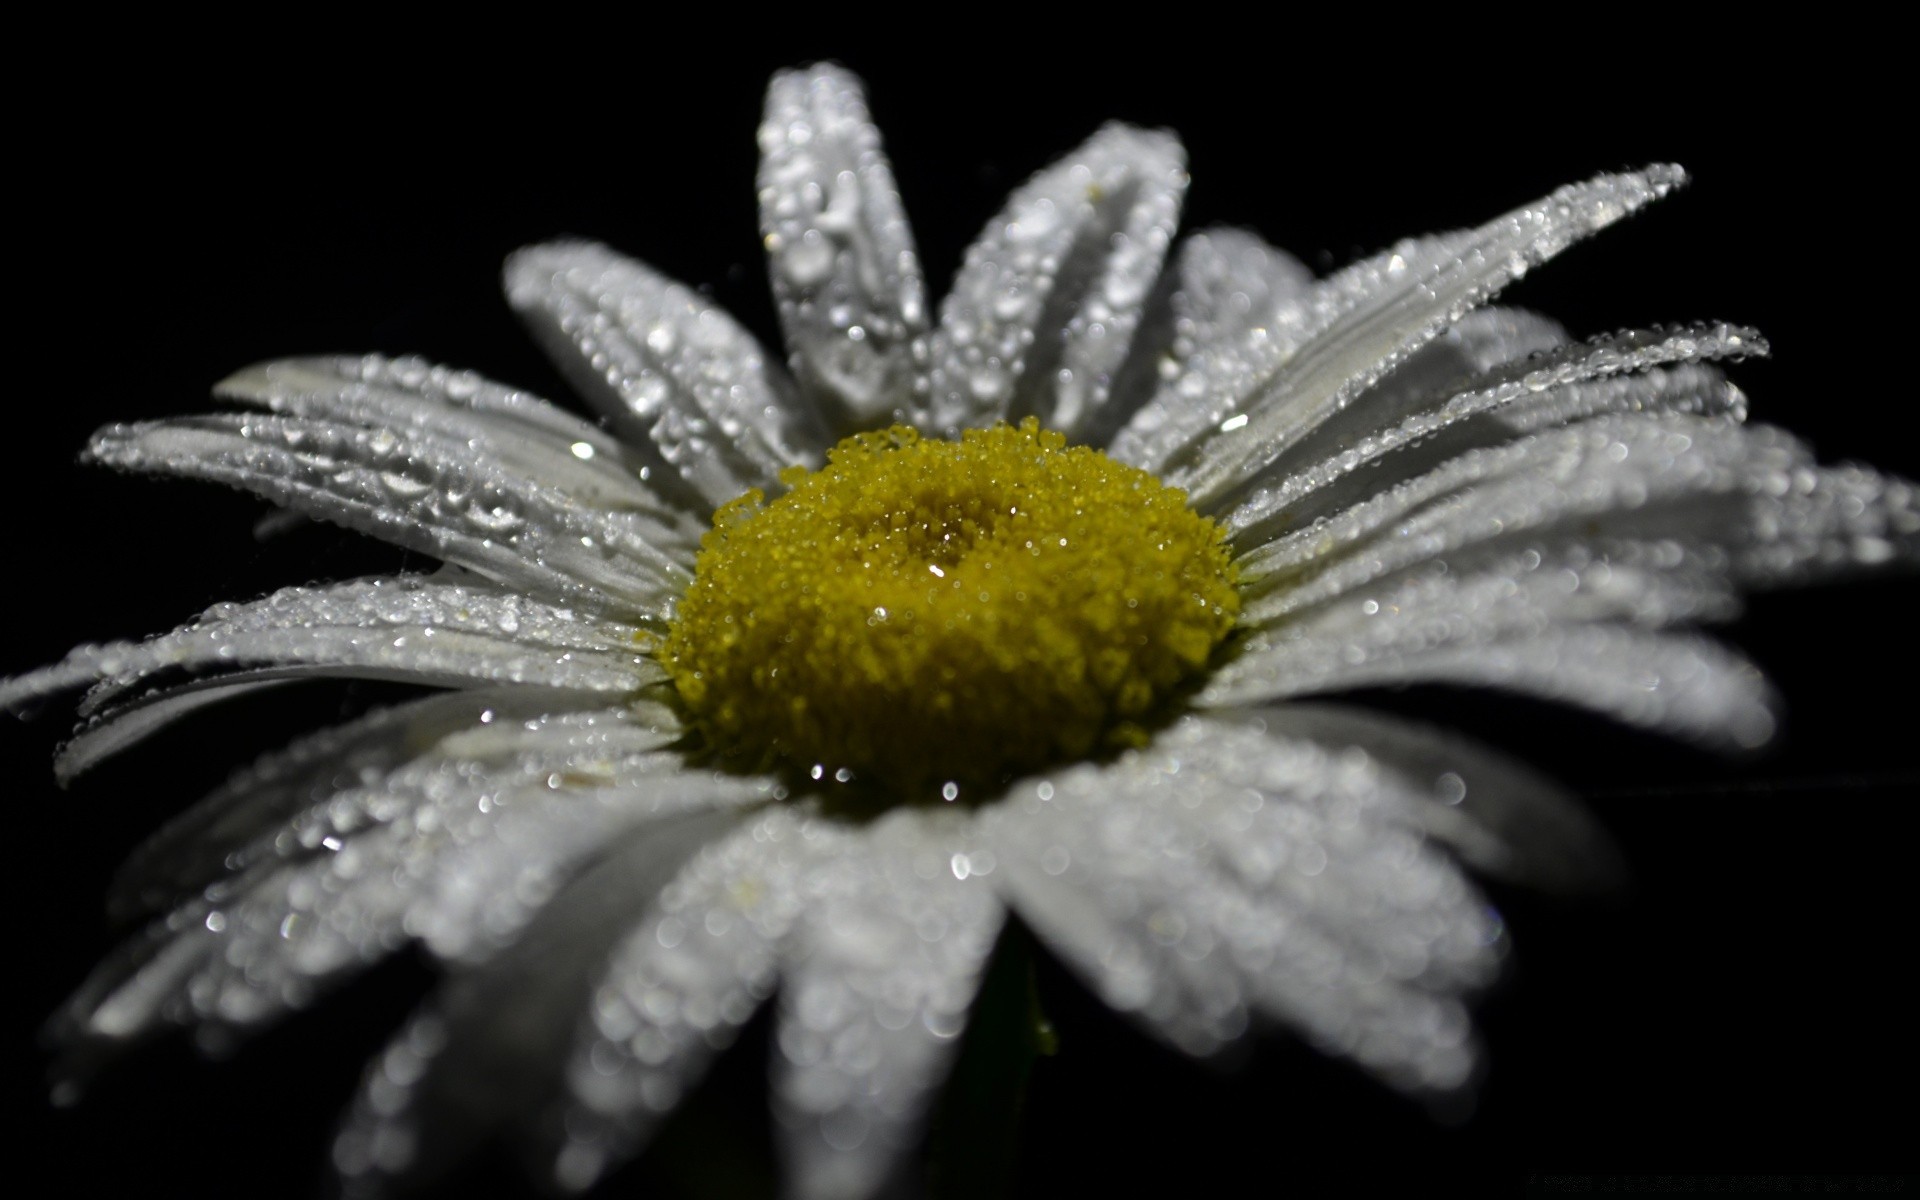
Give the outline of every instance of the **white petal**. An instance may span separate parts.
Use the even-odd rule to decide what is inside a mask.
[[[1606,835],[1564,788],[1514,759],[1452,733],[1370,710],[1334,705],[1296,702],[1255,709],[1245,717],[1278,736],[1314,742],[1337,754],[1357,747],[1432,801],[1414,811],[1420,826],[1480,871],[1536,886],[1582,891],[1603,886],[1619,878],[1618,858]]]
[[[606,696],[509,686],[439,694],[373,712],[348,724],[311,734],[235,773],[227,783],[163,826],[134,853],[120,871],[109,897],[109,910],[125,915],[173,904],[231,872],[247,868],[271,856],[280,833],[297,815],[338,792],[341,782],[379,779],[438,748],[453,734],[498,724],[507,729],[531,721],[542,728],[552,714],[599,711],[604,720],[632,725],[651,736],[644,750],[666,746],[680,734],[670,712],[657,705],[605,710]],[[472,755],[479,747],[468,737],[461,751]]]
[[[992,867],[966,813],[895,810],[863,829],[848,828],[818,844],[805,905],[781,949],[782,977],[774,1081],[776,1114],[789,1194],[814,1200],[848,1200],[881,1194],[911,1158],[926,1110],[954,1060],[965,1019],[1004,916],[990,879],[975,873]]]
[[[1189,718],[1162,732],[1153,746],[1109,766],[1071,768],[990,812],[1022,915],[1110,998],[1188,1050],[1203,1052],[1239,1034],[1247,1004],[1287,1021],[1325,1049],[1350,1056],[1402,1087],[1443,1092],[1466,1082],[1473,1059],[1463,1012],[1450,995],[1487,983],[1499,963],[1499,926],[1455,868],[1423,843],[1412,811],[1422,803],[1363,757],[1333,755],[1308,743],[1283,741],[1240,724]]]
[[[738,820],[734,812],[719,810],[662,819],[627,837],[557,895],[510,947],[477,967],[456,973],[373,1062],[334,1146],[334,1160],[348,1195],[381,1194],[391,1180],[418,1187],[465,1157],[489,1135],[512,1125],[533,1134],[559,1100],[564,1062],[582,1016],[582,1006],[614,945],[671,876],[691,855]]]
[[[658,618],[690,579],[683,535],[664,545],[658,522],[642,514],[595,508],[542,483],[511,474],[469,445],[418,429],[371,429],[338,422],[264,415],[217,415],[107,428],[96,434],[87,452],[93,460],[115,467],[226,483],[306,513],[456,564],[535,595]]]
[[[1371,580],[1497,537],[1508,538],[1568,523],[1631,519],[1635,512],[1671,499],[1700,504],[1717,495],[1746,495],[1787,488],[1796,470],[1811,464],[1806,449],[1778,432],[1673,414],[1608,416],[1531,436],[1509,445],[1473,451],[1315,526],[1278,538],[1240,558],[1242,578],[1264,587],[1295,580],[1280,605],[1291,612]]]
[[[1006,799],[983,814],[980,825],[996,858],[995,878],[1005,898],[1047,946],[1084,977],[1103,1001],[1190,1055],[1213,1055],[1239,1039],[1249,1028],[1249,1000],[1243,978],[1214,951],[1215,933],[1168,906],[1200,904],[1224,888],[1207,868],[1192,861],[1205,848],[1160,806],[1139,797],[1144,788],[1111,791],[1097,768],[1086,767],[1016,784]]]
[[[1295,528],[1436,466],[1462,452],[1498,443],[1525,433],[1604,413],[1672,411],[1711,415],[1743,413],[1741,394],[1716,371],[1691,365],[1648,371],[1654,364],[1763,353],[1766,344],[1750,330],[1722,325],[1616,335],[1447,380],[1437,392],[1427,388],[1397,389],[1403,373],[1396,372],[1266,467],[1248,494],[1223,518],[1241,539],[1270,534],[1276,527]],[[1405,366],[1418,366],[1443,340],[1422,351]],[[1620,377],[1628,369],[1645,373]]]
[[[761,227],[791,366],[801,385],[820,400],[843,428],[864,427],[886,419],[904,420],[913,385],[916,341],[925,336],[927,325],[924,286],[909,227],[879,136],[869,117],[859,80],[838,67],[823,64],[776,74],[769,87],[759,138],[762,156],[758,179]]]
[[[714,1053],[728,1045],[773,989],[780,943],[803,905],[803,871],[813,860],[804,845],[821,831],[797,805],[780,805],[769,809],[697,855],[662,892],[655,906],[614,952],[607,971],[589,997],[589,1022],[566,1065],[570,1104],[559,1124],[564,1136],[551,1165],[553,1180],[568,1191],[585,1190],[610,1168],[639,1151],[663,1119],[704,1072]]]
[[[1252,641],[1246,651],[1214,676],[1195,700],[1202,707],[1236,707],[1260,700],[1360,688],[1434,682],[1499,688],[1593,709],[1624,721],[1726,748],[1755,748],[1775,732],[1774,698],[1754,665],[1710,639],[1601,624],[1546,625],[1536,632],[1516,632],[1496,621],[1491,629],[1456,614],[1443,614],[1426,623],[1393,626],[1362,642],[1305,635],[1282,642]]]
[[[1732,552],[1732,572],[1747,586],[1777,586],[1886,567],[1888,563],[1920,564],[1920,489],[1911,482],[1861,467],[1803,469],[1764,480],[1731,530],[1720,535]]]
[[[1179,388],[1190,364],[1235,347],[1250,328],[1266,325],[1296,308],[1312,285],[1312,274],[1303,264],[1248,231],[1215,228],[1187,237],[1179,246],[1173,267],[1162,276],[1105,408],[1092,415],[1078,433],[1094,446],[1111,444],[1109,454],[1131,463],[1141,444],[1175,412],[1193,403]]]
[[[63,1010],[57,1026],[77,1072],[169,1024],[197,1025],[203,1036],[223,1038],[270,1023],[417,938],[442,957],[479,962],[511,943],[540,909],[594,854],[647,822],[685,811],[748,805],[765,797],[765,782],[684,771],[680,757],[608,744],[593,732],[563,719],[527,735],[497,762],[458,757],[458,740],[375,781],[333,794],[297,816],[262,861],[167,916],[102,965]]]
[[[508,472],[544,483],[591,504],[650,514],[660,522],[664,545],[676,545],[684,535],[684,519],[641,481],[642,461],[605,431],[539,398],[478,376],[417,359],[362,355],[277,360],[248,367],[216,385],[216,396],[294,416],[346,422],[371,428],[416,428],[465,441],[496,459]]]
[[[929,394],[920,399],[914,424],[937,434],[1030,415],[1071,434],[1104,404],[1170,243],[1186,181],[1183,150],[1171,135],[1109,124],[1075,151],[1019,188],[971,247],[941,310]]]
[[[0,683],[0,708],[101,680],[104,685],[88,693],[88,708],[94,711],[162,672],[222,670],[259,665],[303,668],[318,675],[391,679],[445,686],[506,682],[623,694],[665,677],[657,663],[634,652],[634,626],[586,619],[568,610],[491,589],[436,584],[401,576],[318,588],[289,588],[254,603],[216,605],[195,622],[149,640],[77,647],[57,664]]]
[[[57,751],[53,765],[56,780],[63,788],[106,759],[134,745],[194,711],[251,692],[293,681],[291,677],[259,678],[260,674],[285,675],[271,669],[266,672],[239,672],[216,679],[195,681],[206,686],[185,685],[153,689],[127,700],[108,703],[91,715]]]
[[[1169,459],[1168,483],[1188,490],[1196,507],[1208,512],[1278,455],[1446,328],[1532,267],[1670,191],[1685,179],[1678,168],[1662,166],[1635,173],[1602,176],[1564,189],[1478,229],[1458,242],[1456,252],[1438,263],[1388,270],[1363,300],[1310,339],[1271,375],[1239,390],[1232,408]]]
[[[813,414],[794,398],[781,371],[767,362],[756,341],[724,312],[694,292],[596,242],[557,242],[524,248],[507,259],[505,284],[509,301],[585,398],[633,436],[627,440],[659,454],[659,487],[676,478],[705,507],[718,507],[754,487],[776,488],[779,471],[793,465],[818,465],[826,439]]]

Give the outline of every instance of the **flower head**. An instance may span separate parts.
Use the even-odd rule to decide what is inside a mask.
[[[541,1173],[580,1189],[640,1146],[734,1032],[777,992],[776,1106],[793,1190],[804,1195],[872,1195],[906,1164],[1009,909],[1108,1001],[1181,1050],[1214,1055],[1266,1019],[1414,1094],[1456,1093],[1476,1070],[1464,1001],[1498,971],[1503,930],[1457,864],[1526,877],[1580,856],[1589,835],[1548,785],[1496,756],[1397,719],[1298,699],[1378,683],[1464,681],[1549,697],[1716,745],[1758,745],[1774,728],[1766,689],[1745,660],[1683,627],[1731,613],[1739,590],[1920,556],[1913,488],[1861,468],[1825,469],[1785,434],[1745,424],[1744,398],[1711,363],[1765,350],[1754,332],[1717,323],[1572,341],[1547,319],[1485,304],[1518,275],[1678,186],[1674,167],[1598,177],[1466,232],[1409,241],[1322,280],[1244,233],[1201,233],[1172,248],[1186,166],[1172,136],[1111,125],[1013,194],[931,319],[910,235],[857,82],[828,66],[775,78],[762,131],[761,213],[791,373],[704,298],[601,246],[567,241],[522,251],[507,264],[508,297],[606,421],[604,429],[480,377],[402,358],[296,359],[247,369],[220,388],[243,412],[105,429],[88,452],[105,465],[218,480],[435,557],[441,571],[284,590],[143,642],[94,646],[0,686],[0,703],[91,685],[62,773],[75,774],[205,700],[304,675],[393,677],[446,689],[312,737],[258,763],[159,834],[129,868],[124,903],[167,914],[86,984],[58,1021],[78,1065],[173,1024],[244,1034],[413,941],[457,975],[372,1066],[334,1155],[356,1189],[431,1174],[498,1131],[530,1138]]]

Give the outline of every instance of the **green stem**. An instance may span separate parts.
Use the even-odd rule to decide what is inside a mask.
[[[1037,1058],[1056,1054],[1059,1038],[1042,1010],[1034,980],[1032,936],[1012,922],[1000,938],[973,1010],[959,1058],[933,1119],[927,1156],[928,1194],[934,1200],[1011,1194],[1018,1157],[1020,1123],[1027,1089]]]

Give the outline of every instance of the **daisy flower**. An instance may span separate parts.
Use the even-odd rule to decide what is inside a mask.
[[[828,66],[776,76],[760,131],[760,217],[787,354],[784,368],[709,299],[602,245],[571,240],[523,249],[506,264],[507,299],[602,419],[592,424],[512,387],[414,358],[287,359],[240,371],[218,389],[236,411],[106,428],[87,451],[101,465],[222,482],[434,559],[438,569],[281,590],[144,641],[91,645],[0,686],[8,707],[83,687],[82,725],[55,765],[69,779],[202,706],[302,678],[377,678],[441,689],[306,738],[242,771],[135,854],[113,903],[154,918],[55,1018],[67,1090],[124,1047],[179,1026],[215,1047],[254,1033],[410,944],[444,965],[449,978],[370,1066],[333,1149],[350,1190],[430,1179],[499,1135],[518,1141],[543,1179],[579,1191],[637,1152],[761,1005],[775,1006],[773,1104],[787,1184],[797,1196],[871,1196],[902,1180],[1010,912],[1110,1006],[1189,1055],[1220,1056],[1263,1025],[1284,1028],[1410,1094],[1444,1099],[1472,1085],[1478,1057],[1465,1003],[1497,977],[1506,937],[1467,872],[1567,887],[1605,868],[1596,833],[1553,783],[1450,733],[1320,697],[1420,681],[1485,686],[1566,703],[1714,747],[1757,747],[1775,731],[1772,697],[1752,664],[1689,627],[1733,615],[1741,593],[1920,556],[1920,514],[1911,485],[1859,467],[1824,468],[1792,437],[1746,421],[1746,399],[1715,364],[1767,351],[1757,331],[1716,322],[1576,339],[1548,318],[1490,304],[1517,277],[1681,185],[1678,167],[1600,175],[1466,231],[1410,240],[1322,278],[1246,232],[1213,229],[1175,241],[1186,160],[1172,134],[1111,125],[1013,192],[935,307],[858,81]]]

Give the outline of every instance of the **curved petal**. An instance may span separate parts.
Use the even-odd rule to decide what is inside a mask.
[[[252,603],[216,605],[193,623],[142,642],[120,642],[77,647],[59,663],[0,683],[0,707],[16,706],[33,699],[98,681],[87,702],[89,712],[100,708],[169,670],[222,671],[248,666],[293,666],[336,676],[386,678],[444,686],[511,682],[539,686],[626,694],[665,677],[659,665],[637,653],[635,626],[586,618],[571,611],[491,588],[431,583],[415,577],[393,577],[318,588],[289,588]]]
[[[1623,869],[1608,836],[1565,788],[1505,754],[1477,744],[1454,733],[1382,713],[1332,704],[1293,702],[1250,710],[1243,719],[1279,737],[1313,742],[1336,754],[1357,748],[1432,800],[1416,812],[1421,828],[1480,872],[1538,887],[1572,891],[1600,890],[1618,881]]]
[[[90,459],[112,467],[227,483],[280,504],[461,566],[534,595],[658,619],[690,578],[685,530],[663,540],[660,522],[644,515],[595,507],[542,482],[513,474],[471,445],[420,429],[373,428],[337,421],[267,415],[222,414],[104,428],[87,449]]]
[[[1127,451],[1167,419],[1169,408],[1192,403],[1179,395],[1178,382],[1185,377],[1189,364],[1297,307],[1312,284],[1312,273],[1297,260],[1244,229],[1214,228],[1191,235],[1179,244],[1173,264],[1155,286],[1129,354],[1116,378],[1107,404],[1082,423],[1079,438],[1129,462]]]
[[[480,962],[511,943],[565,881],[619,837],[643,823],[688,810],[747,805],[765,798],[765,782],[684,771],[680,757],[608,742],[602,731],[559,721],[528,731],[497,761],[459,757],[457,742],[368,784],[333,793],[297,817],[261,860],[156,923],[102,965],[55,1019],[54,1035],[67,1046],[65,1073],[79,1076],[126,1046],[171,1025],[192,1025],[212,1044],[266,1025],[417,938],[441,958]]]
[[[914,424],[944,437],[958,430],[1031,415],[1071,436],[1105,404],[1171,240],[1186,182],[1183,151],[1172,135],[1109,124],[1072,153],[1016,190],[971,248],[941,309],[928,395],[918,398]]]
[[[1698,361],[1766,353],[1766,343],[1752,330],[1722,324],[1617,334],[1445,379],[1441,388],[1396,389],[1399,371],[1331,419],[1261,472],[1248,494],[1223,517],[1243,545],[1283,528],[1295,528],[1437,466],[1458,454],[1573,420],[1614,412],[1663,412],[1744,416],[1741,394],[1716,371],[1692,365]],[[1411,368],[1448,340],[1432,344],[1405,365]]]
[[[578,878],[568,883],[506,950],[450,979],[373,1062],[333,1147],[334,1162],[348,1196],[383,1195],[395,1184],[413,1187],[428,1182],[476,1148],[489,1135],[514,1126],[525,1132],[559,1103],[565,1059],[581,1018],[581,997],[589,994],[615,944],[688,857],[739,820],[739,813],[723,809],[664,818],[625,838]]]
[[[760,219],[775,297],[794,375],[843,431],[906,418],[914,381],[916,344],[928,331],[924,286],[907,219],[859,81],[841,68],[822,63],[801,71],[777,72],[769,87],[759,141],[762,155],[758,178]]]
[[[914,1149],[925,1113],[955,1056],[967,1014],[1005,912],[988,882],[970,868],[978,841],[967,813],[896,810],[863,829],[848,831],[808,876],[808,899],[781,949],[781,993],[774,1079],[775,1111],[790,1194],[815,1200],[846,1200],[883,1194]]]
[[[1518,630],[1502,614],[1483,623],[1471,608],[1435,612],[1418,621],[1386,623],[1366,638],[1317,636],[1305,628],[1289,640],[1252,639],[1238,658],[1216,673],[1194,701],[1201,707],[1234,707],[1264,700],[1377,686],[1440,683],[1499,688],[1591,709],[1623,721],[1729,749],[1751,749],[1767,742],[1776,729],[1775,700],[1759,671],[1749,661],[1708,638],[1605,624],[1557,624],[1537,614]]]
[[[53,764],[56,782],[64,788],[93,767],[201,708],[249,693],[294,681],[295,675],[283,669],[257,668],[174,686],[151,689],[131,698],[107,704],[84,721],[56,753]]]
[[[1450,325],[1522,275],[1572,244],[1663,196],[1684,181],[1684,173],[1672,166],[1656,166],[1641,172],[1601,176],[1566,188],[1445,244],[1453,251],[1433,263],[1410,263],[1396,254],[1363,299],[1309,338],[1294,355],[1265,375],[1237,381],[1215,392],[1217,398],[1185,423],[1188,438],[1167,459],[1166,482],[1188,490],[1197,509],[1211,511],[1268,463]]]
[[[556,1146],[549,1167],[551,1180],[568,1191],[584,1191],[612,1167],[640,1150],[664,1118],[774,989],[779,943],[799,915],[804,897],[803,871],[813,860],[806,843],[822,835],[817,821],[794,805],[774,806],[700,852],[663,891],[643,921],[628,931],[590,995],[588,1019],[566,1065],[568,1100],[548,1133]]]
[[[348,423],[372,429],[416,428],[462,441],[494,458],[508,473],[543,482],[590,505],[649,515],[658,522],[661,547],[688,545],[685,514],[663,502],[642,480],[643,462],[603,430],[539,398],[478,376],[411,357],[393,358],[372,354],[275,360],[246,368],[216,385],[215,396],[291,416]]]
[[[1774,430],[1670,414],[1607,416],[1527,437],[1514,443],[1468,453],[1308,529],[1278,537],[1238,559],[1242,578],[1257,590],[1288,584],[1279,607],[1293,612],[1370,581],[1480,543],[1580,521],[1599,537],[1612,519],[1628,520],[1659,502],[1682,499],[1698,505],[1717,495],[1750,495],[1791,491],[1795,472],[1812,466],[1805,447]],[[1726,522],[1728,535],[1738,533],[1738,522]]]
[[[1287,1022],[1324,1049],[1351,1057],[1400,1087],[1443,1093],[1469,1080],[1474,1057],[1459,996],[1487,984],[1500,962],[1500,925],[1453,865],[1423,842],[1418,811],[1424,802],[1368,760],[1281,738],[1238,722],[1188,717],[1160,734],[1153,746],[1105,767],[1076,767],[1020,791],[984,819],[1006,871],[1005,882],[1022,914],[1111,1000],[1190,1051],[1205,1052],[1239,1036],[1249,1007]]]
[[[581,394],[620,428],[632,431],[635,449],[657,452],[660,487],[676,482],[690,500],[711,510],[753,488],[777,489],[779,473],[790,465],[818,466],[827,440],[811,412],[791,395],[783,373],[767,362],[756,340],[720,309],[692,291],[605,246],[588,242],[556,242],[524,248],[508,258],[503,272],[509,302]]]
[[[498,725],[501,729],[543,729],[573,713],[590,713],[603,723],[629,725],[645,734],[630,747],[639,751],[663,748],[681,735],[677,722],[662,705],[607,707],[605,695],[508,686],[438,694],[370,713],[352,722],[306,736],[237,772],[229,781],[159,829],[123,865],[109,894],[109,910],[126,916],[174,904],[225,876],[286,852],[282,836],[300,840],[296,818],[322,800],[330,803],[343,781],[375,781],[444,746],[454,735]],[[498,758],[513,740],[464,738],[460,753]],[[345,832],[334,826],[324,836]]]

